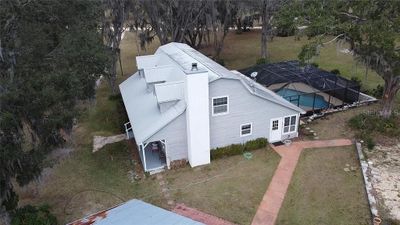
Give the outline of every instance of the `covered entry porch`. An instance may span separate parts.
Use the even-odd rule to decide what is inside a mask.
[[[144,169],[145,172],[149,172],[163,169],[167,166],[166,153],[166,144],[165,140],[158,140],[160,141],[155,141],[151,142],[143,143],[139,145],[139,155],[141,159]]]

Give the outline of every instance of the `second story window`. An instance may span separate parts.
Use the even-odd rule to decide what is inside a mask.
[[[228,96],[223,96],[221,97],[216,97],[212,98],[212,115],[220,115],[227,114],[229,111],[229,100]]]

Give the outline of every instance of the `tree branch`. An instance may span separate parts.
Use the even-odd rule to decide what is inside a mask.
[[[347,17],[361,21],[366,21],[366,20],[365,18],[361,18],[358,16],[345,12],[339,12],[339,14],[347,16]]]
[[[332,39],[326,42],[322,43],[322,45],[324,45],[329,44],[333,42],[340,37],[344,36],[346,34],[343,33],[339,35],[338,35]]]

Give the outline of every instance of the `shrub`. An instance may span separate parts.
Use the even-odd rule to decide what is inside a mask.
[[[372,95],[377,98],[381,98],[383,96],[384,88],[382,85],[377,85],[377,87],[372,90]]]
[[[384,119],[377,115],[364,114],[360,114],[353,117],[349,120],[349,126],[355,129],[362,131],[371,133],[371,132],[375,131],[388,135],[395,135],[399,134],[400,130],[399,132],[397,121],[396,123],[396,118],[392,117],[388,119]]]
[[[263,148],[268,144],[267,140],[264,138],[258,138],[254,140],[251,140],[243,144],[232,144],[228,146],[212,149],[210,155],[211,153],[211,158],[212,160],[221,158],[229,156],[238,155],[243,153],[246,151],[250,151],[258,149]]]
[[[319,67],[319,64],[318,64],[314,62],[313,62],[309,65],[311,65],[317,68]]]
[[[367,145],[368,149],[373,149],[375,145],[375,142],[371,135],[375,132],[385,135],[390,136],[395,136],[400,135],[400,129],[398,129],[398,123],[394,117],[388,119],[384,119],[377,115],[373,114],[360,114],[351,118],[348,122],[349,126],[354,129],[358,130],[359,132],[358,136],[365,141],[366,145]]]
[[[3,201],[2,205],[0,205],[0,207],[4,206],[4,207],[7,211],[11,211],[17,208],[19,199],[18,195],[13,191],[11,191],[7,200]]]
[[[362,93],[363,92],[374,97],[379,99],[380,98],[383,96],[384,87],[381,85],[377,85],[375,88],[371,89],[362,89]]]
[[[58,223],[56,217],[50,213],[49,208],[49,206],[45,205],[38,207],[28,205],[18,209],[12,214],[12,218],[11,225],[55,225]]]
[[[266,58],[260,58],[256,60],[256,65],[260,65],[269,63],[268,59]]]
[[[264,138],[257,138],[259,139],[251,140],[245,143],[245,146],[246,150],[250,151],[253,150],[259,149],[264,147],[267,146],[268,143],[266,139]]]
[[[359,86],[361,87],[362,86],[362,82],[360,78],[353,76],[353,78],[352,76],[350,80],[354,82]]]
[[[369,136],[367,136],[365,141],[368,149],[372,150],[375,146],[376,145],[375,142],[371,137],[372,136],[367,135]]]
[[[334,69],[330,71],[332,73],[338,75],[340,75],[340,70],[338,69]]]

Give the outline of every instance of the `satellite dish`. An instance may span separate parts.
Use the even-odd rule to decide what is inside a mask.
[[[257,77],[258,73],[257,72],[253,72],[250,74],[251,78],[255,79]]]

